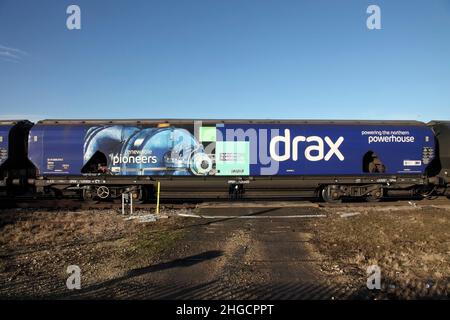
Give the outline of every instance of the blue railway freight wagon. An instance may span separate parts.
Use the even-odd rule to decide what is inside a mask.
[[[86,199],[99,197],[98,186],[102,185],[101,194],[110,197],[116,197],[126,190],[136,190],[136,197],[142,199],[149,198],[156,180],[162,183],[163,196],[173,197],[195,189],[197,197],[219,197],[231,195],[235,197],[284,194],[290,196],[315,195],[319,193],[327,200],[331,201],[349,197],[362,197],[373,200],[381,199],[387,193],[413,193],[426,182],[424,178],[434,162],[436,151],[436,142],[432,128],[421,122],[411,121],[330,121],[164,120],[45,120],[37,123],[29,133],[29,157],[38,170],[36,186],[42,191],[50,189],[54,192],[81,191]]]

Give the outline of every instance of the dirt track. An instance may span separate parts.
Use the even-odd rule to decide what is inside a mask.
[[[448,295],[450,211],[436,208],[370,212],[361,210],[353,216],[341,217],[342,212],[352,213],[350,209],[323,209],[312,206],[301,206],[289,208],[266,207],[252,208],[204,208],[184,214],[207,215],[210,218],[192,218],[172,217],[151,223],[124,222],[123,217],[113,212],[106,213],[84,212],[71,213],[8,211],[2,213],[1,234],[0,296],[4,298],[85,298],[198,299],[226,298],[243,299],[321,299],[370,298],[444,298]],[[378,262],[387,278],[383,280],[383,289],[374,293],[366,288],[365,267]],[[65,268],[71,264],[78,264],[82,271],[82,291],[70,291],[65,288]],[[403,246],[399,245],[398,236],[408,235]],[[325,217],[294,217],[299,216],[325,215]],[[408,290],[400,289],[403,282]],[[241,216],[228,219],[222,216]]]

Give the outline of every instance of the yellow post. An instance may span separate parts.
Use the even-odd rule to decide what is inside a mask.
[[[157,185],[157,201],[156,210],[156,214],[159,214],[159,210],[160,194],[160,183],[158,180]]]

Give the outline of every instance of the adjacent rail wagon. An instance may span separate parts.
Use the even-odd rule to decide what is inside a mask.
[[[27,150],[28,146],[28,137],[29,131],[33,124],[26,120],[12,120],[10,121],[0,121],[0,195],[6,195],[13,194],[17,192],[23,192],[28,183],[28,177],[35,177],[35,168],[28,158],[28,154]]]
[[[340,201],[346,198],[357,198],[376,201],[388,196],[401,195],[412,196],[446,192],[450,162],[449,144],[450,140],[450,122],[433,122],[428,125],[418,121],[322,121],[164,120],[42,120],[33,126],[28,137],[28,156],[36,169],[36,174],[29,181],[37,193],[59,195],[80,195],[86,200],[118,198],[124,192],[132,192],[137,201],[151,200],[157,182],[161,182],[162,198],[200,198],[315,197],[320,196],[327,201]]]
[[[433,164],[430,168],[429,176],[435,178],[431,180],[436,184],[439,185],[439,184],[444,185],[448,184],[450,180],[450,121],[433,121],[428,124],[433,130],[435,137],[437,146],[436,147],[436,151],[439,156],[436,156]]]

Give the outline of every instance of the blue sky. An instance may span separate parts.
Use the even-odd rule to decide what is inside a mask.
[[[336,0],[323,1],[213,0],[110,1],[92,0],[50,1],[0,0],[0,118],[13,118],[167,118],[388,119],[408,119],[425,120],[450,118],[450,0],[416,1],[374,1]],[[66,28],[66,7],[71,4],[80,5],[82,29],[70,31]],[[381,30],[368,30],[366,26],[367,8],[371,3],[381,7]]]

